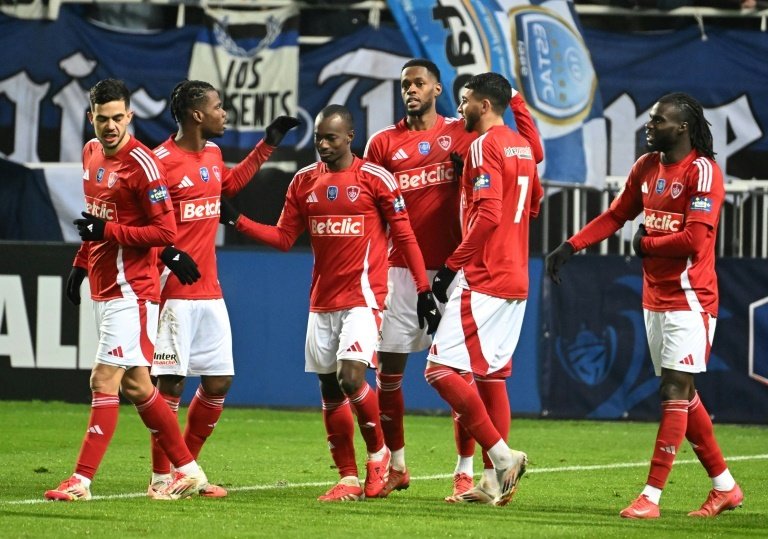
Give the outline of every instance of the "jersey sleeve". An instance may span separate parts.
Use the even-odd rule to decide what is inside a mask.
[[[263,163],[268,160],[275,148],[267,144],[262,139],[249,154],[239,163],[231,169],[225,168],[222,180],[222,193],[227,196],[233,196],[245,187],[259,170]]]
[[[686,174],[687,191],[689,195],[684,216],[685,223],[700,222],[711,228],[715,227],[718,221],[724,196],[724,185],[722,173],[716,163],[704,157],[699,157],[693,161]]]
[[[540,163],[544,158],[544,154],[540,136],[533,119],[521,95],[518,93],[510,100],[509,104],[514,116],[518,133],[530,144],[533,157],[536,163]]]
[[[364,152],[363,157],[367,160],[383,166],[385,162],[383,155],[384,155],[384,136],[379,133],[372,136],[367,143]]]

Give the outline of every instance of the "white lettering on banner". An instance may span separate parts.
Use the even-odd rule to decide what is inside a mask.
[[[416,168],[395,173],[401,191],[404,192],[423,188],[432,185],[455,182],[454,168],[452,162],[442,162],[421,168]]]
[[[85,196],[86,207],[86,211],[99,218],[109,221],[119,222],[116,210],[116,204],[111,202],[107,202],[93,197]]]
[[[314,236],[364,236],[364,217],[361,215],[354,216],[326,216],[310,217],[310,233]]]
[[[181,221],[190,221],[214,218],[218,218],[220,211],[220,197],[208,197],[187,201],[180,201],[180,205]]]
[[[683,221],[683,214],[677,213],[646,209],[644,217],[644,225],[646,229],[663,233],[671,233],[680,231],[680,228]]]
[[[716,160],[721,169],[725,172],[728,158],[762,137],[763,133],[756,119],[749,100],[746,94],[742,95],[729,103],[716,107],[704,109],[705,118],[712,124],[713,145],[717,153]],[[636,149],[636,134],[643,129],[649,117],[650,107],[638,114],[634,99],[625,92],[604,109],[604,115],[609,121],[610,128],[609,139],[610,156],[608,160],[610,164],[609,175],[626,176],[637,158]],[[733,138],[729,140],[729,132]]]
[[[83,281],[81,288],[78,346],[68,345],[61,345],[61,324],[62,320],[61,303],[63,299],[63,279],[59,276],[37,276],[37,294],[35,340],[36,348],[33,352],[31,332],[21,275],[0,275],[0,320],[4,321],[6,333],[0,335],[0,357],[10,357],[10,368],[90,369],[96,352],[97,340],[87,279]]]

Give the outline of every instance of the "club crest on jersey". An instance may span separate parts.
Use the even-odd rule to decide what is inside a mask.
[[[338,187],[336,186],[328,186],[326,195],[328,200],[330,201],[334,201],[338,196]]]
[[[683,191],[684,187],[683,186],[680,182],[673,182],[671,186],[671,188],[670,193],[673,199],[674,199],[678,198]]]
[[[452,140],[450,136],[445,135],[441,135],[443,136],[438,137],[437,141],[439,145],[442,149],[447,151],[450,148]]]
[[[213,173],[217,181],[221,182],[221,173],[219,167],[216,165],[215,164],[212,168]]]
[[[427,141],[423,141],[418,143],[418,149],[420,154],[425,155],[429,154],[431,147],[430,143]]]
[[[655,190],[657,194],[661,194],[665,190],[666,184],[666,180],[663,178],[659,178],[656,183]]]
[[[97,183],[101,183],[103,179],[105,171],[105,169],[103,168],[99,168],[97,172],[96,179]]]
[[[200,175],[200,179],[201,178],[203,182],[208,182],[210,178],[209,173],[207,167],[200,167],[199,171]]]
[[[118,176],[117,172],[111,172],[108,177],[108,181],[107,184],[108,188],[112,188],[117,182],[118,180]]]
[[[154,204],[162,201],[168,199],[168,193],[167,188],[163,185],[154,188],[150,190],[148,194],[150,202]]]
[[[489,174],[481,174],[473,180],[473,190],[477,191],[477,190],[481,189],[490,188],[491,180]]]
[[[393,204],[395,213],[403,212],[406,208],[405,203],[405,201],[401,195],[398,196],[393,199]]]
[[[358,197],[360,193],[360,187],[358,186],[347,186],[346,191],[348,199],[352,202],[354,202]]]
[[[701,211],[709,213],[712,208],[712,201],[709,197],[701,196],[696,196],[691,200],[690,211]]]

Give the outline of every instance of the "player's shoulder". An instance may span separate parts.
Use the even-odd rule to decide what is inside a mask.
[[[150,182],[158,180],[165,177],[165,170],[158,157],[149,148],[134,137],[132,137],[125,161],[132,169],[134,175],[145,179]]]
[[[397,185],[394,177],[391,172],[390,172],[382,166],[362,158],[359,166],[360,171],[374,181],[378,181],[382,182],[391,190],[395,190]]]
[[[320,162],[314,162],[305,166],[296,171],[294,175],[294,179],[299,178],[303,178],[308,177],[320,172]]]

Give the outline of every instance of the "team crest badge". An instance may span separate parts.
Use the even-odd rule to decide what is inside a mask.
[[[338,187],[336,186],[328,186],[327,189],[327,197],[329,201],[334,201],[338,196]]]
[[[101,183],[103,179],[105,171],[105,169],[103,168],[99,168],[97,172],[96,179],[97,183]]]
[[[423,155],[428,155],[431,149],[431,144],[427,141],[421,141],[423,142],[419,142],[418,147],[419,153]]]
[[[358,197],[360,193],[360,189],[359,186],[348,186],[346,190],[348,199],[352,202],[354,202]]]
[[[680,195],[683,191],[683,185],[679,182],[673,182],[671,186],[671,195],[673,199],[675,199],[680,196]]]
[[[214,165],[212,168],[213,173],[217,181],[221,182],[221,174],[220,170],[218,166]]]
[[[203,182],[208,182],[210,178],[209,173],[207,167],[200,167],[199,171],[200,175],[200,179],[201,178]]]
[[[657,194],[662,194],[666,186],[666,180],[662,178],[658,178],[656,183],[655,190]]]
[[[437,141],[439,145],[442,149],[447,151],[450,147],[452,142],[451,137],[446,135],[441,135],[437,140]]]
[[[117,182],[118,180],[118,176],[117,172],[111,172],[108,177],[108,182],[107,184],[108,188],[112,188]]]

